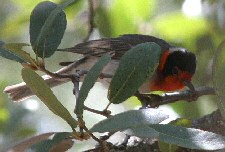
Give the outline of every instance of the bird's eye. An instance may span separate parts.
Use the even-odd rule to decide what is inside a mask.
[[[180,70],[176,67],[175,66],[172,70],[172,74],[174,75],[178,75],[179,71]]]

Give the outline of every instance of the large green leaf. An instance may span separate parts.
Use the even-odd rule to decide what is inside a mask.
[[[153,138],[157,139],[161,142],[163,142],[174,145],[191,149],[208,150],[213,150],[224,149],[225,147],[225,137],[214,133],[201,130],[193,128],[187,128],[179,126],[176,126],[168,124],[154,124],[147,126],[145,125],[132,128],[130,128],[124,132],[130,135],[132,135],[143,138]]]
[[[140,126],[133,128],[128,129],[123,132],[126,134],[132,136],[136,136],[142,138],[150,138],[148,139],[152,138],[151,139],[155,138],[154,139],[159,137],[159,133],[154,129],[149,127],[150,126],[145,125],[141,125],[143,126]]]
[[[168,115],[162,113],[160,110],[154,109],[148,108],[150,109],[132,110],[118,114],[102,121],[101,121],[93,126],[90,130],[93,132],[109,132],[120,131],[125,130],[129,128],[137,128],[141,126],[144,126],[152,124],[157,124],[168,118]]]
[[[225,70],[224,64],[225,66],[225,39],[219,46],[215,53],[214,52],[213,65],[213,82],[216,93],[218,106],[223,117],[224,119],[225,117],[225,84],[224,80]]]
[[[58,5],[54,3],[49,1],[45,1],[38,4],[34,9],[31,14],[30,19],[30,41],[34,51],[39,57],[49,57],[53,55],[60,43],[65,31],[67,23],[66,16],[63,10],[62,9],[66,6],[73,2],[75,0],[71,0],[61,5]]]
[[[189,119],[183,118],[179,118],[175,120],[170,122],[169,124],[173,125],[178,126],[189,128],[191,127],[192,123],[193,122]],[[164,152],[168,152],[168,148],[170,151],[176,151],[179,147],[176,145],[163,142],[164,141],[159,141],[158,144],[160,148],[161,151]]]
[[[155,124],[148,126],[152,129],[155,129],[159,134],[159,140],[164,142],[177,145],[183,147],[193,149],[212,150],[216,150],[225,148],[225,137],[214,133],[201,130],[192,128],[188,128],[177,126],[169,125]]]
[[[91,68],[84,80],[80,90],[79,93],[77,103],[76,101],[75,113],[81,115],[83,114],[84,102],[86,99],[90,90],[94,85],[96,81],[101,73],[101,72],[104,67],[110,60],[110,55],[106,55],[100,58],[98,62]]]
[[[146,42],[148,43],[143,43],[136,46],[131,49],[124,54],[121,59],[120,62],[119,66],[110,84],[108,96],[109,101],[116,104],[120,103],[124,101],[136,93],[139,87],[149,78],[153,75],[157,65],[158,65],[159,60],[161,53],[161,49],[159,45],[153,42]]]
[[[41,76],[40,76],[32,70],[28,68],[23,68],[22,71],[22,75],[23,79],[32,91],[32,92],[38,96],[41,100],[53,113],[57,115],[63,119],[70,125],[72,129],[76,128],[77,124],[75,119],[71,116],[69,112],[58,100],[49,87],[46,83],[42,78]]]

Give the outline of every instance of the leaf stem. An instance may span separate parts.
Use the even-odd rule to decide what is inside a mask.
[[[107,146],[110,146],[107,142],[101,139],[97,138],[94,134],[90,132],[88,128],[84,125],[83,128],[92,138],[100,144],[102,148],[101,149],[102,152],[108,152],[109,151],[109,147]]]
[[[40,69],[39,70],[43,72],[52,77],[57,78],[68,78],[72,80],[74,77],[74,75],[68,74],[62,74],[54,73],[48,70],[43,66],[38,68]]]
[[[107,111],[111,103],[112,102],[109,102],[106,107],[103,111]]]

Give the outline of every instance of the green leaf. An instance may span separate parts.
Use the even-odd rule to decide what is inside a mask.
[[[92,67],[86,76],[84,80],[79,93],[77,103],[76,101],[75,113],[81,115],[83,114],[84,102],[86,99],[90,90],[94,85],[96,81],[101,73],[101,72],[104,67],[110,60],[110,55],[106,55],[100,58],[98,62]]]
[[[35,66],[37,66],[35,61],[30,55],[30,54],[23,50],[21,49],[25,46],[30,46],[29,44],[23,43],[9,43],[4,46],[9,52],[10,52],[14,54],[23,60],[27,63],[29,63]]]
[[[137,127],[136,127],[125,130],[124,133],[131,136],[136,136],[142,138],[149,138],[154,139],[152,138],[157,138],[159,137],[159,133],[154,129],[153,129],[146,125],[141,126]]]
[[[213,78],[213,83],[215,90],[217,98],[217,103],[221,113],[224,119],[225,119],[225,92],[224,94],[225,86],[224,78],[225,72],[225,67],[224,69],[225,61],[225,40],[223,41],[222,41],[217,49],[214,54],[213,63],[213,72],[212,70]]]
[[[32,150],[36,152],[48,152],[51,148],[53,145],[51,140],[49,138],[48,140],[44,140],[38,143],[31,147]]]
[[[225,148],[225,137],[214,133],[201,130],[192,128],[188,128],[177,126],[170,125],[154,124],[155,125],[151,125],[148,127],[155,129],[159,134],[159,140],[167,143],[177,145],[183,147],[192,149],[211,150],[216,150]]]
[[[183,118],[179,118],[175,120],[170,122],[169,124],[177,126],[186,127],[186,128],[191,127],[192,123],[193,122],[189,119]],[[171,144],[163,142],[164,141],[159,141],[158,143],[161,151],[164,152],[168,152],[168,150],[171,151],[176,151],[177,148],[178,150],[178,146],[176,145]]]
[[[108,96],[109,101],[115,104],[121,103],[136,93],[139,87],[149,78],[153,75],[156,68],[158,64],[161,52],[161,49],[159,45],[153,42],[146,42],[148,43],[143,43],[136,46],[131,49],[124,54],[121,59],[120,62],[119,66],[110,84]]]
[[[41,100],[53,113],[57,115],[63,119],[70,125],[72,129],[76,128],[77,124],[76,120],[71,116],[69,112],[60,102],[53,93],[52,91],[46,83],[42,78],[42,77],[37,74],[32,70],[28,68],[23,68],[22,71],[22,75],[23,79],[34,94],[36,94]]]
[[[100,133],[104,132],[108,132],[121,131],[130,128],[136,128],[141,126],[153,124],[157,124],[168,118],[168,115],[163,114],[160,110],[148,108],[148,109],[135,110],[131,110],[123,113],[118,114],[102,121],[101,121],[93,126],[90,130],[90,131],[95,132],[100,132]]]
[[[71,133],[67,132],[63,132],[59,133],[56,133],[52,140],[56,143],[57,143],[69,137],[70,135],[71,137]]]
[[[36,144],[31,146],[31,149],[35,151],[36,152],[44,152],[51,151],[51,149],[55,146],[56,146],[61,142],[64,140],[68,139],[68,137],[72,134],[67,132],[63,132],[61,133],[56,133],[51,141],[51,139],[44,140]],[[63,145],[66,146],[68,145]]]
[[[168,124],[151,124],[153,125],[145,126],[141,126],[133,128],[129,128],[129,130],[128,134],[146,138],[155,138],[159,140],[160,142],[164,142],[170,144],[191,149],[208,150],[216,150],[225,148],[225,137],[214,133],[201,130],[192,128],[187,128],[179,126],[176,126]],[[127,133],[127,131],[124,132]]]
[[[193,122],[189,119],[185,118],[178,118],[178,119],[171,121],[169,124],[177,126],[188,127],[186,128],[191,127],[192,123]]]
[[[30,41],[33,48],[33,49],[37,55],[37,56],[45,58],[45,57],[49,57],[54,54],[60,43],[65,31],[67,23],[66,16],[63,10],[62,9],[66,6],[73,2],[74,1],[68,1],[68,2],[61,5],[58,5],[52,2],[48,1],[44,1],[44,2],[39,3],[34,9],[31,14],[30,19]]]
[[[7,59],[19,62],[20,63],[26,63],[24,60],[13,53],[8,49],[6,48],[5,47],[6,44],[4,42],[0,41],[0,56],[1,56]]]

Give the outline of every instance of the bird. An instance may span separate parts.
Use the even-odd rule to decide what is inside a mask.
[[[134,34],[125,34],[118,37],[112,38],[103,38],[95,40],[92,40],[78,44],[73,47],[61,49],[58,49],[58,51],[65,52],[70,52],[80,54],[84,56],[80,59],[72,62],[61,62],[60,65],[66,66],[55,73],[62,74],[71,74],[79,70],[88,70],[97,62],[99,58],[107,53],[111,55],[111,60],[104,68],[102,72],[112,75],[115,73],[119,65],[119,62],[122,56],[129,50],[139,44],[147,42],[154,42],[160,46],[162,52],[159,61],[158,65],[153,76],[145,83],[139,88],[139,92],[145,92],[158,91],[171,92],[181,90],[187,87],[192,90],[195,90],[191,82],[192,78],[195,73],[196,69],[196,58],[195,54],[186,49],[181,47],[177,47],[170,44],[164,40],[153,36],[148,35]],[[21,101],[33,95],[31,91],[24,82],[19,84],[5,87],[4,93],[8,93],[12,100],[17,101]],[[45,75],[43,77],[49,86],[53,87],[69,81],[69,79],[59,79],[55,78]],[[109,84],[111,79],[106,79],[101,83]]]

